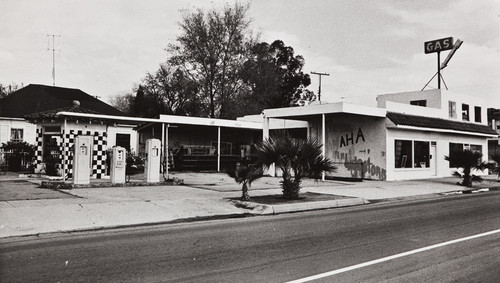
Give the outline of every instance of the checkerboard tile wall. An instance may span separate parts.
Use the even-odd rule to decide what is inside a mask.
[[[80,135],[88,135],[93,136],[93,144],[92,167],[92,177],[100,179],[105,175],[106,169],[106,158],[107,136],[107,132],[101,132],[93,131],[95,132],[78,130],[79,131],[70,130],[66,132],[63,131],[63,141],[61,147],[62,157],[61,159],[64,165],[65,173],[68,174],[68,178],[71,178],[73,173],[73,149],[76,137]]]

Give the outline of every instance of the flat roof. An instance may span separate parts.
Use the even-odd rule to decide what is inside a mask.
[[[58,116],[65,116],[79,118],[106,120],[137,125],[148,123],[182,124],[189,125],[224,127],[237,128],[261,130],[263,129],[262,123],[258,122],[241,121],[221,119],[209,118],[193,117],[169,115],[162,115],[158,118],[146,118],[136,117],[120,116],[84,113],[62,111],[57,113]]]
[[[321,114],[327,114],[344,113],[368,116],[377,117],[386,117],[386,109],[382,108],[375,107],[341,102],[336,103],[331,103],[311,105],[300,107],[279,108],[273,109],[267,109],[263,111],[264,115],[268,118],[292,118],[290,117],[302,118],[320,115]]]

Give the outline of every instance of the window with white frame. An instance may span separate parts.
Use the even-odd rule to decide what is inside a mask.
[[[449,104],[449,118],[456,119],[457,117],[456,104],[457,103],[453,101],[449,101],[448,106]]]
[[[24,140],[23,137],[24,132],[23,129],[13,128],[11,130],[11,136],[10,141],[13,142],[22,142]]]
[[[395,168],[428,168],[430,164],[430,142],[426,141],[402,140],[395,140]]]
[[[475,122],[481,123],[482,122],[481,115],[482,117],[481,108],[480,106],[475,106],[474,108],[475,112],[474,110],[475,118]]]

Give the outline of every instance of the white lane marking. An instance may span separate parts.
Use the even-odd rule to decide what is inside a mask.
[[[500,229],[487,232],[470,236],[449,241],[440,243],[425,247],[405,252],[382,258],[374,260],[351,266],[327,272],[303,278],[287,282],[290,283],[296,283],[307,282],[330,276],[353,270],[368,266],[387,261],[398,258],[403,257],[437,248],[453,244],[460,242],[469,240],[494,234],[496,233],[500,233]]]

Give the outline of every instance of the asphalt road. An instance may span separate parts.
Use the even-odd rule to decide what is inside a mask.
[[[250,282],[284,282],[346,268],[352,270],[321,278],[316,282],[500,282],[500,233],[494,233],[406,255],[402,253],[457,239],[500,229],[500,191],[470,195],[448,196],[430,200],[384,203],[365,206],[292,214],[190,223],[71,234],[57,234],[49,236],[0,240],[1,282]],[[401,255],[393,259],[379,260],[394,255]],[[369,262],[366,266],[355,268],[359,264]]]

